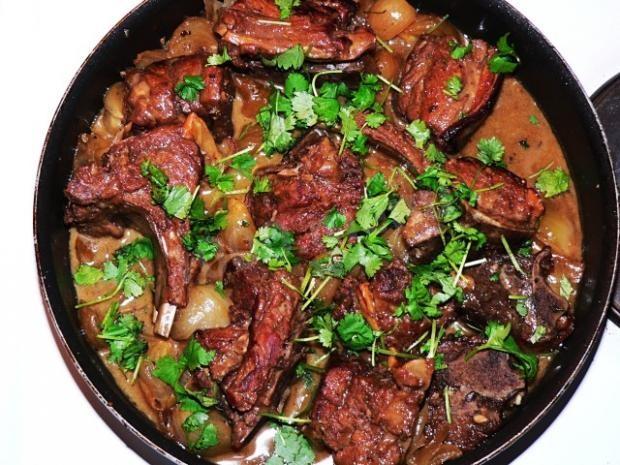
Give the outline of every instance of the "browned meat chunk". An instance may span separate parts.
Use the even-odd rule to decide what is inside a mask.
[[[272,0],[237,0],[232,6],[223,10],[214,31],[220,35],[222,42],[228,49],[236,65],[245,66],[244,59],[258,60],[262,57],[270,58],[296,45],[301,45],[305,52],[307,61],[352,61],[374,46],[375,36],[367,27],[350,25],[355,11],[356,5],[348,0],[331,0],[327,2],[312,0],[301,2],[300,6],[294,9],[292,15],[283,22],[280,18],[280,11]]]
[[[411,281],[411,275],[402,262],[394,260],[377,272],[370,282],[351,276],[346,277],[339,289],[335,297],[336,308],[333,316],[338,319],[342,318],[346,313],[357,312],[361,313],[373,329],[384,332],[384,342],[386,346],[397,350],[404,351],[421,336],[424,332],[430,328],[431,322],[428,318],[413,321],[408,314],[398,317],[394,314],[397,309],[405,300],[405,291]],[[453,320],[455,315],[452,306],[446,305],[443,309],[443,315],[438,322],[443,325]]]
[[[451,55],[453,38],[446,36],[434,36],[426,35],[419,40],[408,57],[400,85],[404,92],[398,96],[397,106],[400,112],[410,121],[418,119],[424,120],[431,130],[438,145],[444,150],[452,152],[457,150],[458,140],[475,128],[475,124],[481,121],[490,111],[500,88],[501,78],[498,74],[492,73],[487,64],[496,50],[481,40],[472,40],[472,52],[459,60],[453,59]],[[456,97],[448,95],[446,88],[449,80],[459,78],[463,88]]]
[[[553,267],[553,258],[549,248],[545,248],[532,258],[517,257],[520,266],[527,275],[523,276],[514,268],[508,256],[492,251],[485,257],[487,261],[483,264],[466,270],[466,275],[471,281],[470,288],[465,290],[464,310],[467,317],[478,324],[483,324],[488,321],[498,321],[505,324],[511,322],[513,334],[522,342],[527,342],[545,346],[560,344],[573,330],[573,317],[567,301],[556,294],[550,287],[546,279]],[[521,313],[528,313],[523,316],[516,310],[519,304]]]
[[[173,317],[176,306],[183,307],[187,304],[187,288],[190,278],[190,257],[182,244],[182,236],[189,230],[186,222],[167,216],[163,209],[152,202],[150,182],[141,173],[140,166],[143,161],[148,160],[164,172],[168,177],[170,185],[185,185],[192,193],[200,181],[202,170],[202,158],[195,142],[186,137],[183,126],[163,126],[144,134],[128,138],[114,145],[102,158],[101,163],[93,163],[76,168],[65,192],[69,202],[66,214],[66,223],[80,227],[95,224],[109,224],[109,220],[121,215],[139,218],[139,224],[146,222],[159,245],[159,261],[157,283],[160,314]],[[172,322],[159,321],[155,329],[166,337]]]
[[[455,445],[464,451],[472,450],[500,427],[504,418],[504,413],[519,394],[524,394],[525,382],[511,365],[509,354],[491,350],[481,351],[465,362],[466,355],[475,347],[485,342],[480,337],[464,337],[444,341],[439,348],[439,353],[443,354],[447,368],[436,371],[426,404],[429,412],[429,421],[424,430],[429,441],[437,435],[439,430],[447,427],[448,431],[446,443]],[[451,424],[447,419],[445,392],[446,388],[449,401]]]
[[[419,190],[415,190],[408,203],[411,213],[405,225],[402,230],[402,235],[406,245],[409,247],[409,255],[412,262],[416,264],[427,262],[436,255],[442,246],[440,225],[437,219],[437,215],[433,209],[433,204],[437,202],[436,196],[432,191]]]
[[[470,188],[477,191],[489,189],[479,193],[475,209],[466,204],[469,214],[474,221],[484,226],[485,232],[497,235],[497,233],[508,235],[531,236],[536,232],[539,220],[544,212],[544,205],[538,192],[534,189],[528,187],[526,181],[505,169],[485,165],[477,159],[469,157],[464,157],[449,160],[445,165],[445,169]]]
[[[229,70],[218,66],[204,66],[206,61],[203,56],[196,55],[157,62],[144,69],[132,69],[126,73],[125,78],[129,91],[126,99],[129,110],[129,121],[140,127],[150,128],[163,124],[179,122],[186,115],[193,112],[204,118],[218,140],[232,135],[231,111],[234,94],[234,88]],[[182,99],[175,91],[175,86],[183,81],[185,76],[201,76],[204,82],[204,89],[200,91],[196,100],[192,101]]]
[[[413,138],[402,129],[391,122],[387,121],[377,128],[371,128],[365,124],[365,114],[359,113],[356,117],[356,123],[362,129],[362,133],[369,138],[370,141],[381,149],[386,150],[390,155],[407,163],[412,170],[417,174],[423,173],[430,164],[429,160],[424,156],[424,152],[415,146]]]
[[[247,198],[255,223],[259,226],[269,223],[275,223],[284,230],[292,232],[296,235],[296,244],[298,255],[305,259],[312,259],[326,250],[322,242],[322,236],[330,234],[330,230],[324,224],[325,216],[335,208],[346,217],[346,225],[354,219],[358,205],[363,195],[363,176],[359,159],[346,149],[340,156],[336,146],[323,132],[315,131],[311,133],[290,152],[284,164],[267,174],[273,187],[271,192],[254,195]]]
[[[233,269],[226,274],[226,286],[232,288],[231,326],[221,329],[202,330],[196,336],[203,346],[217,351],[217,356],[209,368],[213,378],[219,382],[228,404],[227,413],[231,420],[233,446],[238,449],[258,424],[264,411],[272,411],[279,402],[283,385],[291,369],[298,360],[300,353],[295,347],[293,341],[302,332],[303,318],[298,306],[299,296],[282,283],[283,278],[294,283],[293,278],[284,271],[271,272],[264,266],[239,259],[232,263]]]
[[[409,362],[391,372],[379,365],[373,368],[358,360],[345,360],[330,368],[321,385],[312,413],[312,433],[332,450],[336,465],[395,465],[401,462],[410,442],[418,412],[433,371],[433,362],[421,359]]]

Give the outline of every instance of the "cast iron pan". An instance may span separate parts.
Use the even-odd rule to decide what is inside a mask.
[[[517,75],[538,102],[551,124],[564,150],[578,194],[585,240],[584,249],[585,272],[576,308],[577,327],[555,360],[540,387],[493,438],[476,450],[453,463],[464,465],[506,463],[515,457],[548,426],[565,404],[583,376],[599,342],[614,281],[618,239],[618,213],[614,175],[603,132],[591,103],[564,60],[540,32],[523,16],[502,0],[413,0],[416,7],[442,15],[449,14],[452,22],[466,33],[492,42],[509,31],[523,62]],[[68,259],[68,231],[63,223],[64,189],[71,171],[75,143],[79,134],[88,130],[90,123],[102,105],[102,97],[107,87],[118,80],[120,71],[130,66],[137,52],[159,47],[161,38],[169,35],[186,16],[199,15],[203,7],[201,0],[148,0],[137,7],[115,26],[88,57],[70,85],[50,126],[40,163],[34,208],[34,238],[42,295],[50,323],[64,357],[84,393],[102,416],[124,441],[150,462],[165,464],[177,463],[204,464],[201,460],[161,434],[122,394],[80,332],[74,308],[75,299]]]

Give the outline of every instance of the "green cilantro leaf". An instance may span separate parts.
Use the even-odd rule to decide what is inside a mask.
[[[320,344],[324,347],[328,349],[332,347],[334,331],[336,324],[332,318],[331,314],[327,313],[323,315],[315,315],[312,319],[312,327],[318,332],[319,340]]]
[[[233,175],[225,175],[223,170],[213,165],[205,165],[205,175],[206,175],[210,185],[220,190],[225,193],[230,192],[234,189],[234,179]]]
[[[193,195],[185,185],[175,185],[170,189],[169,193],[164,202],[163,205],[164,210],[171,216],[175,217],[182,220],[187,217],[193,201]]]
[[[467,354],[465,359],[468,360],[477,353],[484,350],[494,350],[507,353],[515,357],[517,360],[516,366],[520,369],[526,379],[531,381],[535,378],[538,370],[538,358],[534,355],[524,353],[519,347],[514,339],[510,334],[511,326],[510,324],[503,325],[497,322],[490,321],[485,328],[485,334],[488,338],[486,343],[477,347]]]
[[[135,370],[138,365],[139,360],[147,350],[147,344],[141,335],[143,324],[132,314],[119,315],[119,304],[116,302],[111,305],[102,322],[101,331],[97,337],[106,341],[109,347],[109,358],[110,362],[115,363],[124,370],[129,371]]]
[[[564,275],[560,278],[560,294],[564,299],[569,300],[573,293],[574,293],[574,289],[570,280]]]
[[[340,103],[335,97],[333,98],[319,96],[314,98],[314,102],[313,109],[317,116],[319,121],[323,122],[330,126],[335,124],[338,118],[339,113],[341,108]]]
[[[149,180],[151,184],[152,198],[155,203],[161,205],[166,199],[169,192],[168,183],[168,178],[164,172],[156,166],[149,160],[144,160],[140,166],[141,174]]]
[[[560,168],[554,170],[548,169],[543,170],[539,175],[536,181],[535,185],[538,190],[543,193],[545,198],[550,198],[561,194],[569,190],[570,183],[570,179],[567,173]]]
[[[216,354],[214,350],[205,350],[196,339],[192,338],[188,343],[184,351],[184,359],[189,370],[194,370],[200,367],[207,366],[212,362]]]
[[[323,222],[327,228],[334,230],[341,228],[345,225],[346,221],[346,217],[336,209],[334,208],[327,214]]]
[[[278,7],[280,11],[280,19],[284,20],[290,18],[293,8],[301,4],[301,0],[275,0],[275,3]]]
[[[442,164],[446,162],[447,158],[445,154],[438,149],[435,144],[431,143],[426,149],[424,154],[426,158],[430,161],[434,163],[438,163]]]
[[[388,186],[387,182],[383,173],[377,172],[367,181],[366,186],[367,193],[369,197],[372,197],[388,192]]]
[[[428,128],[426,124],[423,120],[418,119],[411,122],[406,128],[407,132],[409,132],[413,137],[415,141],[417,148],[423,149],[427,143],[430,139],[431,135],[430,129]]]
[[[92,285],[98,282],[103,279],[104,275],[103,271],[95,267],[85,264],[81,264],[73,275],[74,280],[77,285]]]
[[[273,425],[275,430],[274,445],[274,450],[270,458],[266,461],[265,465],[310,465],[314,463],[315,455],[307,439],[294,428],[286,425]]]
[[[529,340],[532,344],[536,344],[546,333],[546,327],[542,325],[538,325],[535,330],[533,335],[531,336]]]
[[[484,138],[480,139],[477,145],[477,157],[486,165],[493,165],[503,167],[505,166],[504,158],[505,148],[501,141],[496,136],[491,138]]]
[[[270,181],[268,177],[263,177],[259,178],[255,178],[253,185],[252,191],[254,194],[265,193],[271,192],[272,189]]]
[[[473,48],[473,43],[470,41],[467,45],[463,45],[459,44],[456,40],[451,40],[450,44],[452,48],[451,57],[456,60],[462,59],[469,54],[470,54]]]
[[[294,96],[296,92],[307,92],[309,89],[309,82],[303,74],[294,72],[288,74],[284,84],[285,95],[290,98]]]
[[[455,76],[450,77],[446,83],[443,92],[450,97],[456,100],[458,100],[460,94],[463,89],[463,83],[461,79],[458,75],[453,75]]]
[[[227,47],[224,47],[222,53],[220,54],[214,54],[212,55],[207,58],[207,64],[212,66],[216,66],[221,65],[232,60],[227,51]]]
[[[509,34],[507,33],[498,40],[497,45],[497,51],[489,61],[489,69],[495,73],[511,73],[515,71],[520,61],[513,46],[508,41]]]
[[[230,165],[233,169],[237,170],[247,178],[251,177],[253,169],[256,165],[257,162],[254,156],[250,153],[244,153],[234,157]]]
[[[191,221],[190,226],[190,231],[182,237],[182,241],[185,248],[199,258],[205,261],[211,261],[216,255],[219,247],[214,238],[215,234],[225,228],[227,223],[227,211],[218,211],[212,216],[203,214],[202,218],[196,218]]]
[[[281,230],[278,226],[265,226],[258,229],[254,237],[251,253],[255,255],[257,259],[266,264],[271,269],[286,268],[289,272],[293,265],[298,263],[294,248],[295,240],[294,235],[290,232]]]
[[[291,99],[292,106],[298,126],[305,128],[313,126],[317,123],[318,117],[314,110],[314,98],[310,93],[297,91]]]
[[[362,350],[371,346],[375,338],[372,330],[362,315],[358,313],[347,313],[339,322],[336,329],[339,336],[347,348],[356,351]]]
[[[304,49],[298,44],[277,55],[271,59],[263,59],[263,63],[267,66],[277,67],[282,70],[296,69],[301,69],[305,59]]]
[[[368,126],[375,129],[382,125],[387,119],[386,115],[382,114],[384,113],[373,112],[366,115],[365,118],[367,126]]]
[[[390,213],[389,218],[401,224],[405,224],[407,220],[411,213],[411,211],[404,200],[400,199],[396,204]]]
[[[363,199],[360,207],[356,214],[356,220],[363,230],[369,230],[377,226],[380,218],[386,211],[389,205],[389,193],[385,193],[377,196]]]
[[[174,89],[178,96],[184,100],[189,101],[194,101],[198,100],[199,92],[205,89],[205,85],[203,77],[199,75],[185,75],[182,81],[176,84]]]
[[[539,125],[540,123],[536,115],[532,114],[531,116],[530,114],[528,121],[529,119],[530,124],[535,125]]]

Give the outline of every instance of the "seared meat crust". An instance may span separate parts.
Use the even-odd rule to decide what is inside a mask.
[[[491,250],[485,256],[487,261],[483,264],[467,270],[466,274],[471,280],[471,287],[465,289],[465,299],[463,305],[464,315],[476,324],[483,324],[489,321],[498,321],[505,324],[511,323],[514,336],[523,343],[529,343],[538,326],[544,326],[545,332],[535,344],[542,346],[557,346],[572,332],[574,319],[567,301],[555,293],[546,280],[553,266],[553,257],[549,248],[544,248],[532,258],[517,257],[518,262],[528,276],[523,276],[514,268],[507,255]],[[516,301],[509,298],[510,295],[526,297],[523,301],[528,313],[524,318],[516,311]],[[498,281],[490,279],[495,273]]]
[[[194,112],[205,120],[218,141],[232,135],[233,129],[231,119],[232,104],[235,92],[230,73],[224,66],[205,66],[206,57],[199,55],[185,57],[157,62],[144,69],[135,68],[126,72],[125,79],[129,90],[126,99],[129,112],[129,121],[138,127],[151,128],[160,125],[182,121],[185,115]],[[183,80],[185,76],[201,76],[204,81],[204,90],[200,91],[197,101],[189,101],[182,99],[175,91],[175,86]]]
[[[474,130],[477,124],[486,117],[493,105],[501,85],[501,76],[490,71],[488,61],[495,54],[495,49],[482,40],[471,40],[472,51],[462,59],[456,60],[451,57],[453,37],[425,35],[417,42],[407,60],[400,84],[404,92],[397,97],[397,108],[410,121],[420,119],[426,122],[432,133],[436,142],[442,149],[452,153],[458,149],[459,141]],[[456,99],[444,93],[446,82],[456,76],[462,81],[462,90]]]
[[[363,194],[363,176],[359,159],[346,149],[340,156],[337,148],[323,131],[313,131],[291,151],[283,164],[275,169],[271,169],[266,174],[271,183],[273,191],[249,196],[247,200],[256,225],[275,224],[284,230],[292,232],[296,235],[296,245],[298,256],[310,260],[326,250],[321,237],[330,234],[330,230],[324,225],[325,216],[335,208],[346,217],[347,226],[354,218]]]
[[[214,30],[219,36],[233,58],[234,65],[243,67],[255,65],[259,66],[261,56],[269,58],[281,53],[296,45],[301,45],[305,51],[307,60],[338,62],[355,60],[374,46],[375,36],[366,26],[351,26],[351,21],[355,12],[355,4],[348,0],[332,0],[328,1],[310,0],[302,2],[300,6],[295,8],[291,17],[283,21],[280,18],[280,11],[272,0],[237,0],[233,5],[223,10]]]
[[[187,289],[190,279],[190,257],[183,246],[181,237],[189,230],[186,222],[167,216],[163,209],[152,202],[150,182],[141,174],[140,166],[143,161],[148,160],[158,167],[168,176],[170,185],[185,185],[192,193],[199,183],[202,171],[202,160],[196,142],[186,137],[183,126],[174,125],[160,127],[142,135],[130,137],[113,145],[100,162],[81,166],[74,171],[65,192],[69,202],[65,217],[67,223],[81,228],[99,224],[107,224],[119,215],[137,217],[139,223],[146,223],[159,244],[159,260],[163,266],[158,266],[157,286],[160,291],[158,301],[161,306],[166,304],[183,307],[187,304]],[[101,232],[106,233],[105,227]]]
[[[206,349],[216,349],[216,357],[209,369],[213,378],[219,382],[227,403],[227,413],[232,423],[232,440],[234,448],[239,448],[258,424],[263,412],[273,410],[279,402],[283,384],[300,356],[299,346],[295,346],[293,341],[302,331],[303,319],[299,307],[299,295],[284,285],[281,281],[295,282],[291,275],[283,271],[271,272],[264,266],[239,259],[232,263],[232,269],[227,273],[225,285],[232,288],[231,326],[227,327],[198,331],[197,338]]]
[[[402,367],[394,368],[391,372],[381,366],[371,367],[360,360],[345,360],[333,365],[324,377],[311,414],[313,435],[324,442],[333,451],[334,461],[337,465],[397,465],[402,459],[412,436],[415,420],[433,371],[433,362],[423,359],[410,361]]]
[[[448,431],[446,442],[457,446],[464,451],[472,450],[500,427],[504,419],[504,413],[517,395],[525,391],[525,383],[516,370],[512,368],[509,355],[492,350],[482,351],[465,361],[466,355],[477,346],[485,342],[481,337],[464,337],[444,341],[439,348],[439,353],[443,354],[447,368],[435,372],[426,404],[429,410],[430,417],[424,431],[430,442],[439,429],[447,427]],[[447,421],[444,391],[448,388],[451,422]]]
[[[444,168],[473,190],[486,190],[479,193],[478,200],[474,208],[465,203],[472,220],[483,226],[484,231],[495,236],[499,234],[522,236],[531,236],[536,232],[540,218],[544,213],[544,206],[541,196],[535,189],[528,187],[526,181],[506,169],[484,165],[480,160],[470,157],[462,157],[448,160]]]

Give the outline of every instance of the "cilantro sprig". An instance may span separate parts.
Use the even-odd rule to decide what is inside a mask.
[[[205,85],[203,77],[199,75],[185,75],[181,81],[177,83],[174,89],[178,96],[184,100],[191,102],[198,100],[199,93],[205,89]]]
[[[264,226],[258,229],[254,237],[251,253],[260,261],[266,264],[272,270],[283,268],[290,272],[293,265],[298,264],[298,259],[295,255],[295,240],[294,236],[291,232],[285,231],[274,225],[275,226]]]
[[[477,347],[466,355],[465,360],[467,361],[477,353],[486,350],[493,350],[507,353],[515,357],[516,361],[515,365],[522,373],[524,378],[531,381],[535,378],[538,370],[538,360],[536,356],[532,354],[527,354],[521,350],[514,339],[510,334],[511,326],[509,323],[504,325],[494,321],[490,321],[485,328],[485,334],[487,337],[487,342]]]
[[[93,285],[101,281],[114,281],[117,285],[112,291],[93,300],[75,305],[78,309],[110,300],[122,292],[127,297],[140,297],[149,283],[153,280],[152,276],[145,275],[133,269],[133,266],[142,260],[151,260],[155,257],[152,242],[147,238],[140,238],[116,251],[112,260],[104,261],[102,269],[83,264],[75,271],[74,280],[78,285]]]
[[[489,68],[493,73],[504,74],[514,73],[520,62],[520,60],[513,45],[508,42],[509,32],[500,38],[497,43],[497,51],[489,61]]]
[[[314,463],[315,455],[307,439],[297,431],[294,427],[286,425],[279,425],[271,424],[275,430],[274,445],[274,451],[266,463],[266,465],[310,465]]]
[[[186,371],[190,372],[208,366],[213,360],[216,354],[213,350],[205,350],[196,339],[191,338],[178,360],[168,355],[162,357],[157,360],[152,374],[170,386],[174,390],[180,409],[191,413],[182,424],[183,429],[187,434],[199,432],[196,439],[187,445],[193,450],[201,450],[219,444],[216,426],[208,422],[208,409],[216,405],[217,401],[209,391],[193,391],[181,382],[182,376]]]
[[[554,169],[556,170],[548,169],[542,170],[538,176],[535,185],[538,190],[543,193],[545,198],[551,198],[559,195],[569,190],[570,184],[570,177],[565,171],[560,168]]]
[[[139,368],[140,361],[147,349],[147,344],[141,335],[143,324],[133,314],[119,314],[119,306],[118,302],[114,302],[110,307],[101,324],[101,332],[96,336],[100,339],[106,341],[109,347],[109,358],[110,362],[115,363],[125,371],[133,371]]]
[[[181,184],[171,186],[168,184],[169,178],[163,171],[149,160],[144,160],[140,166],[141,174],[150,181],[152,197],[154,203],[162,206],[165,212],[169,215],[182,220],[186,218],[192,203],[194,196],[185,185]]]
[[[190,222],[190,231],[183,236],[182,240],[184,247],[194,255],[204,261],[211,261],[216,255],[219,247],[215,239],[215,235],[226,227],[227,223],[227,211],[221,210],[211,216],[206,213],[204,203],[198,196],[194,201],[190,210],[189,216]]]

